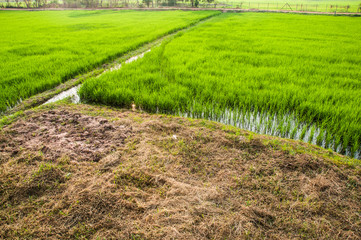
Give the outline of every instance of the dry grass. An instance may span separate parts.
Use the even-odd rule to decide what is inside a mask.
[[[311,145],[259,135],[208,121],[187,119],[82,105],[71,105],[61,104],[27,112],[3,127],[0,132],[0,239],[227,239],[361,239],[361,171],[357,162]]]

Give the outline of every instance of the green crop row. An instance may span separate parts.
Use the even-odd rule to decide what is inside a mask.
[[[354,153],[360,149],[361,133],[361,18],[325,16],[314,16],[262,13],[244,13],[242,14],[222,14],[146,54],[144,58],[124,66],[118,71],[106,73],[99,78],[87,80],[80,90],[81,99],[88,101],[111,105],[128,107],[133,103],[145,110],[152,112],[162,112],[214,119],[232,118],[233,123],[250,119],[255,115],[268,116],[259,125],[265,125],[270,132],[275,131],[289,137],[295,138],[297,129],[301,129],[298,138],[304,139],[307,132],[309,139],[327,147],[331,147]],[[271,125],[275,118],[280,122],[275,130]],[[232,110],[233,114],[224,115],[226,111]]]
[[[144,44],[176,30],[182,28],[214,14],[216,12],[193,12],[171,11],[167,12],[113,11],[91,11],[46,11],[42,12],[16,11],[0,11],[0,108],[1,112],[14,105],[20,100],[49,89],[73,77],[96,67]]]

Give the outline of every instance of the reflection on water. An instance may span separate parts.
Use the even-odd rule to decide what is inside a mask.
[[[46,102],[43,104],[47,104],[55,102],[70,97],[71,101],[71,102],[76,103],[80,103],[80,98],[78,94],[78,91],[81,85],[78,85],[68,90],[64,91],[50,99]]]
[[[70,97],[71,102],[76,104],[80,103],[80,97],[78,93],[79,88],[80,90],[81,85],[78,85],[68,90],[64,91],[50,99],[46,102],[43,104],[53,103]],[[145,53],[151,51],[150,49],[138,55],[132,57],[125,61],[125,65],[126,64],[130,63],[138,59],[143,57]],[[98,77],[107,72],[110,72],[118,70],[121,68],[121,64],[118,64],[111,68],[106,70],[97,76]]]
[[[321,146],[322,147],[331,149],[339,153],[359,159],[361,158],[361,145],[357,148],[359,149],[352,154],[351,147],[343,148],[342,142],[337,142],[334,137],[330,136],[327,131],[320,128],[315,124],[308,124],[298,121],[296,116],[290,114],[281,116],[274,114],[246,111],[240,111],[227,109],[222,113],[202,112],[201,114],[190,111],[188,112],[178,112],[177,115],[185,117],[206,119],[237,127],[243,129],[258,133],[292,139],[299,140]]]

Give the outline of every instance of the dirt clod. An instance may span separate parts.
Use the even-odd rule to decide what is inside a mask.
[[[25,112],[23,116],[0,129],[0,239],[252,239],[361,239],[361,170],[357,164],[350,165],[350,160],[337,154],[330,156],[326,150],[315,151],[310,145],[255,134],[211,122],[158,115],[151,115],[134,111],[120,111],[102,107],[61,104]]]

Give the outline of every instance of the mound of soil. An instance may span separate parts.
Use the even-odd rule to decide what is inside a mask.
[[[63,103],[25,112],[8,123],[0,131],[0,239],[211,239],[361,239],[361,170],[359,162],[309,144],[256,134],[209,121],[148,114],[86,105],[68,105]]]

